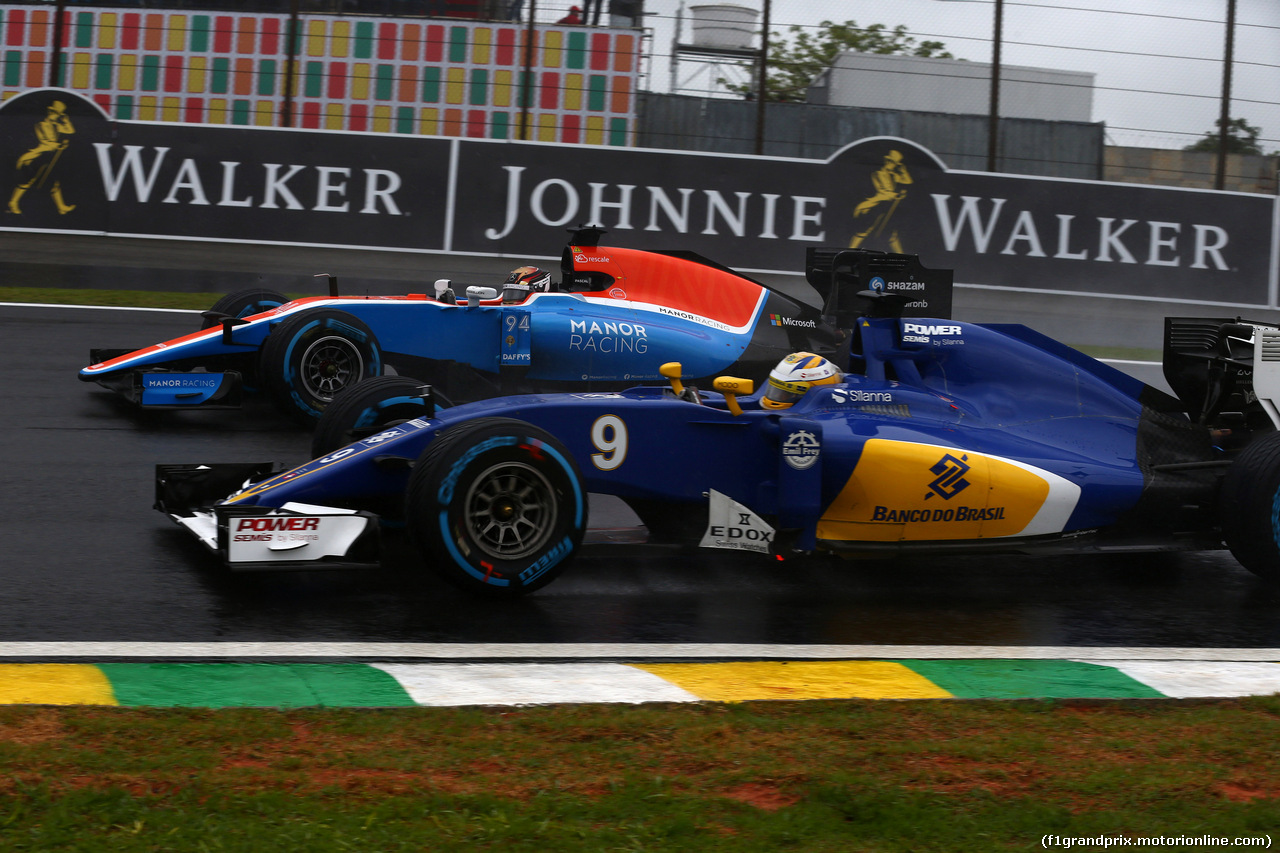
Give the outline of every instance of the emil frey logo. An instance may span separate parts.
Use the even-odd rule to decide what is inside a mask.
[[[966,463],[967,455],[959,458],[947,453],[929,469],[937,478],[929,484],[930,492],[924,496],[927,500],[935,494],[948,501],[971,484],[963,478],[972,468]]]
[[[782,445],[782,452],[785,460],[793,468],[797,470],[805,470],[813,466],[818,460],[820,453],[820,443],[817,437],[811,432],[800,430],[789,435]]]

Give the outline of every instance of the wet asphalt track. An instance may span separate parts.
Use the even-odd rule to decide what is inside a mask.
[[[517,602],[476,602],[424,573],[410,549],[393,541],[387,567],[372,573],[329,572],[229,575],[179,529],[151,508],[153,464],[178,461],[303,461],[310,439],[260,402],[241,413],[138,413],[75,377],[91,346],[141,346],[191,330],[196,322],[191,314],[0,306],[0,350],[5,354],[4,407],[0,412],[0,461],[4,488],[0,532],[0,643],[47,642],[602,644],[724,644],[1036,646],[1083,647],[1273,648],[1280,645],[1280,591],[1261,584],[1224,553],[1105,559],[978,558],[861,564],[825,559],[780,564],[714,552],[632,547],[635,519],[615,503],[593,504],[593,524],[615,530],[623,544],[591,546],[569,573],[538,594]],[[255,284],[292,292],[316,290],[311,273],[338,273],[344,292],[398,293],[440,276],[477,284],[497,280],[515,261],[247,245],[203,244],[0,232],[0,283],[54,287],[200,291],[216,296]],[[987,321],[1026,321],[1051,335],[1082,334],[1077,306],[957,291],[957,310]],[[1126,329],[1154,328],[1151,306],[1106,306]],[[1147,381],[1158,381],[1151,371],[1127,366]]]
[[[152,508],[152,467],[158,462],[304,461],[309,438],[259,401],[242,413],[196,412],[138,414],[107,392],[75,378],[91,347],[143,345],[188,331],[196,324],[195,314],[0,306],[0,340],[6,364],[0,432],[4,493],[0,525],[0,642],[100,641],[134,642],[836,644],[1272,648],[1280,646],[1280,592],[1259,582],[1224,553],[1127,558],[976,558],[864,563],[825,559],[780,563],[715,553],[603,543],[586,549],[572,570],[545,590],[514,603],[478,601],[456,592],[422,570],[411,550],[392,539],[389,565],[377,571],[228,575],[192,540]],[[601,504],[592,521],[633,539],[632,518],[615,505]]]

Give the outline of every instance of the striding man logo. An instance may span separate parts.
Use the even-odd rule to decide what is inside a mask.
[[[876,244],[887,242],[889,250],[899,253],[904,251],[899,232],[892,220],[900,205],[908,193],[907,187],[913,183],[913,179],[905,164],[903,154],[897,150],[891,150],[884,156],[882,167],[871,175],[873,193],[855,206],[853,213],[855,231],[850,243],[850,248],[858,248],[867,243]]]
[[[67,113],[66,104],[60,100],[53,100],[47,108],[45,118],[36,124],[34,130],[37,144],[19,157],[16,164],[17,182],[7,206],[9,214],[22,215],[20,203],[27,191],[47,191],[52,199],[59,214],[66,214],[75,209],[76,205],[67,203],[63,196],[62,185],[58,171],[59,162],[63,153],[70,144],[70,138],[76,131]]]

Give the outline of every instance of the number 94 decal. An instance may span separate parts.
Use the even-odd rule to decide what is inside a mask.
[[[628,448],[628,432],[624,421],[616,415],[605,415],[596,419],[591,428],[591,437],[592,443],[598,452],[591,455],[592,464],[599,470],[610,471],[617,469],[625,460]]]

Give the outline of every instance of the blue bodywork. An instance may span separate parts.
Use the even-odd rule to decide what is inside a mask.
[[[1222,548],[1225,540],[1247,569],[1280,578],[1280,530],[1267,510],[1280,493],[1280,368],[1269,354],[1280,349],[1280,328],[1237,320],[1167,319],[1165,369],[1175,398],[1025,327],[906,316],[901,311],[918,287],[877,287],[907,274],[868,275],[868,256],[839,250],[832,257],[810,257],[811,280],[829,276],[822,321],[844,331],[831,354],[844,376],[835,384],[815,385],[790,408],[762,407],[760,390],[769,368],[714,377],[711,391],[683,385],[681,379],[715,366],[694,352],[694,371],[668,362],[660,371],[671,382],[619,390],[511,395],[437,409],[429,389],[385,376],[327,412],[318,434],[362,436],[288,472],[263,466],[162,466],[157,472],[157,506],[238,568],[316,567],[327,561],[347,565],[382,517],[404,524],[428,563],[448,579],[488,594],[518,594],[550,581],[568,563],[583,537],[584,492],[616,496],[633,508],[654,540],[781,555],[826,551],[849,555],[1167,551]],[[365,432],[328,430],[351,416]],[[872,257],[885,270],[908,256]],[[574,296],[561,296],[553,304],[572,309]]]
[[[492,417],[513,418],[540,427],[558,438],[578,463],[586,490],[644,504],[658,501],[705,518],[708,493],[716,490],[796,535],[797,546],[808,551],[820,545],[819,521],[845,510],[837,505],[871,441],[1000,459],[1052,475],[1079,492],[1057,526],[1027,537],[1004,537],[1006,546],[1047,546],[1114,529],[1144,504],[1159,505],[1141,448],[1140,427],[1153,415],[1147,401],[1169,399],[1115,370],[1020,327],[994,328],[948,320],[877,318],[861,321],[859,350],[843,383],[814,389],[789,411],[760,409],[757,394],[742,398],[742,414],[731,414],[721,394],[703,391],[701,405],[679,398],[665,387],[639,387],[616,393],[577,393],[513,396],[437,410],[433,417],[402,423],[228,497],[223,506],[277,508],[291,502],[355,508],[371,506],[404,492],[411,462],[418,459],[438,435],[456,425]],[[782,448],[797,432],[815,435],[817,464],[801,469],[787,463]],[[824,547],[872,550],[906,545],[906,538],[875,541],[823,540]],[[1142,531],[1174,548],[1173,529]],[[1206,440],[1201,461],[1216,458]],[[1170,506],[1165,518],[1173,526],[1177,515]],[[864,486],[874,496],[878,483]]]
[[[211,316],[213,327],[135,351],[95,350],[78,377],[114,389],[140,405],[159,409],[237,406],[241,376],[247,385],[265,388],[284,411],[317,419],[336,389],[383,372],[383,365],[430,383],[447,400],[463,402],[507,394],[559,390],[619,390],[640,381],[660,379],[660,364],[679,360],[692,381],[727,373],[758,374],[794,350],[836,355],[844,338],[833,315],[698,256],[601,247],[579,232],[586,244],[566,247],[561,264],[562,281],[555,292],[533,293],[519,303],[442,293],[360,297],[332,295],[294,300],[262,312],[241,317]],[[356,341],[366,363],[348,379],[321,357],[295,353],[295,346],[271,348],[270,341],[293,334],[304,348],[307,332],[298,326],[303,317],[328,316],[337,333]],[[219,395],[158,395],[142,391],[154,373],[219,374],[229,388]],[[309,364],[328,369],[326,390],[308,395],[303,385]]]

